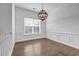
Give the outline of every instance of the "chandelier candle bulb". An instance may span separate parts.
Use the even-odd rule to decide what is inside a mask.
[[[48,14],[43,8],[38,14],[38,18],[43,21],[44,20],[46,20],[48,16]],[[43,5],[43,4],[42,3],[42,5]]]

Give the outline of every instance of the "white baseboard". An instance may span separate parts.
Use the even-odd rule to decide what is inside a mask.
[[[13,50],[15,45],[15,41],[13,41],[13,43],[11,47],[11,51],[9,52],[8,56],[12,56]]]
[[[73,45],[68,43],[62,42],[58,40],[47,37],[45,38],[47,38],[53,41],[54,41],[67,45],[77,49],[79,49],[79,47],[75,45]]]

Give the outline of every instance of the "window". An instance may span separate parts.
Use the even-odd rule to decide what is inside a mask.
[[[30,18],[24,18],[24,35],[35,34],[40,34],[41,32],[41,20]]]

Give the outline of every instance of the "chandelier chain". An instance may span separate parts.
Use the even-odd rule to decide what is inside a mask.
[[[42,10],[40,10],[40,12],[38,14],[38,18],[43,21],[43,20],[47,19],[48,15],[48,14],[44,9],[44,3],[42,3]]]
[[[44,8],[44,3],[42,3],[42,11]]]

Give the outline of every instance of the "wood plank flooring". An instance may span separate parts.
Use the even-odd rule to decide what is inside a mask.
[[[44,38],[40,39],[39,39],[27,41],[16,43],[14,48],[13,53],[12,55],[15,56],[79,56],[79,50],[71,47],[57,42]]]

